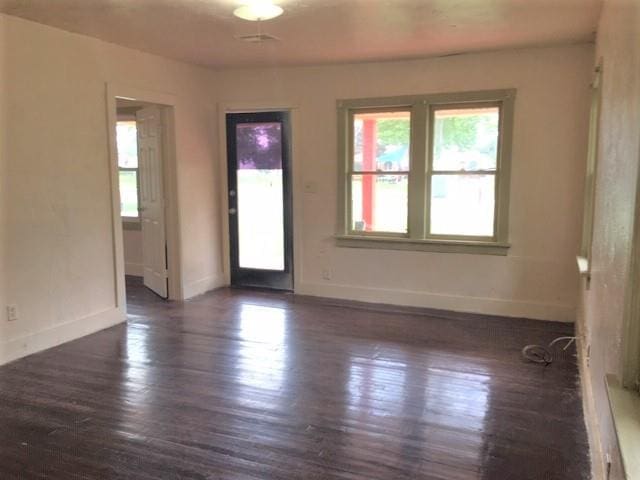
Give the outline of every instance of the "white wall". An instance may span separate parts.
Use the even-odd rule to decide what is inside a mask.
[[[140,229],[127,229],[123,224],[123,244],[125,267],[125,275],[143,276],[143,261],[142,238],[142,234]]]
[[[0,304],[0,363],[91,332],[122,320],[115,309],[114,268],[105,90],[105,82],[113,82],[175,95],[178,99],[175,111],[181,222],[183,286],[185,294],[192,295],[216,286],[222,281],[220,257],[220,235],[214,162],[215,150],[214,109],[210,108],[211,75],[208,71],[12,17],[0,15],[0,167],[2,194],[0,205]],[[18,304],[21,318],[12,324],[4,321],[5,304]]]
[[[233,105],[295,105],[293,130],[294,158],[294,208],[296,239],[296,292],[305,294],[574,322],[577,297],[577,270],[575,264],[581,221],[589,95],[588,90],[593,59],[593,45],[562,47],[473,54],[417,61],[273,69],[246,69],[217,72],[215,86],[218,103]],[[507,257],[338,248],[333,243],[336,225],[337,152],[336,139],[336,99],[492,89],[517,88],[511,187],[510,236],[512,247]],[[317,182],[317,194],[304,194],[301,187],[305,181]],[[332,270],[332,281],[322,280],[322,269]],[[219,161],[225,162],[222,150]]]
[[[611,480],[624,479],[621,467],[604,381],[605,373],[621,375],[623,314],[628,278],[634,219],[634,209],[638,176],[640,145],[640,0],[606,0],[598,30],[596,58],[603,58],[602,97],[598,158],[591,286],[589,290],[581,289],[579,327],[583,340],[583,379],[585,384],[588,424],[594,445],[596,472],[602,475],[602,453],[611,453],[614,462]],[[589,367],[586,366],[586,349],[591,344]]]
[[[7,228],[8,222],[9,192],[8,157],[9,153],[8,134],[8,104],[9,98],[7,86],[8,82],[8,70],[4,67],[7,63],[6,45],[8,37],[7,33],[0,22],[0,323],[4,323],[4,309],[8,302],[7,288],[8,276],[8,237]],[[3,341],[2,330],[0,326],[0,342]],[[3,357],[0,352],[0,364],[2,364]]]

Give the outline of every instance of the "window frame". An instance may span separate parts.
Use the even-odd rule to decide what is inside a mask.
[[[411,125],[412,113],[411,108],[393,107],[375,107],[371,108],[365,108],[351,109],[348,113],[348,125],[353,125],[356,114],[364,113],[408,112],[410,116],[410,149],[409,154],[410,170],[389,172],[385,171],[362,171],[358,172],[353,169],[353,163],[351,160],[355,155],[355,132],[353,128],[349,128],[348,137],[348,158],[346,164],[346,180],[347,198],[350,200],[347,205],[347,223],[346,227],[348,235],[353,236],[379,237],[390,238],[408,238],[408,233],[384,231],[369,232],[356,230],[352,228],[352,211],[353,207],[352,198],[352,184],[351,180],[354,175],[373,175],[377,176],[388,175],[405,175],[410,179],[413,158],[411,150],[411,140],[413,132],[411,132]],[[409,223],[409,213],[407,208],[407,231]]]
[[[139,162],[138,167],[134,168],[130,167],[121,167],[120,164],[119,157],[116,151],[116,155],[118,162],[118,180],[120,180],[120,172],[124,172],[131,171],[136,172],[136,188],[137,194],[138,216],[136,217],[122,215],[122,209],[120,212],[120,216],[123,222],[131,224],[138,224],[141,222],[140,213],[140,181]],[[119,115],[116,121],[116,129],[118,123],[129,123],[131,122],[136,124],[136,132],[137,130],[137,123],[135,115]],[[136,154],[138,155],[138,150]]]
[[[338,216],[336,240],[339,247],[373,248],[479,254],[506,255],[510,246],[508,238],[511,155],[513,129],[515,89],[500,90],[341,100],[337,101],[338,155]],[[494,232],[493,236],[443,235],[430,233],[431,189],[430,181],[433,174],[433,115],[436,110],[452,108],[481,108],[487,106],[500,107],[498,146],[496,162],[495,181]],[[350,180],[352,172],[353,146],[353,118],[356,113],[386,111],[409,111],[411,115],[410,138],[410,167],[408,185],[408,225],[406,234],[379,232],[364,232],[352,230],[351,209],[352,202]]]
[[[602,98],[602,60],[594,69],[592,81],[590,86],[591,90],[587,155],[585,175],[584,192],[583,220],[580,249],[577,259],[580,274],[586,277],[586,289],[590,287],[592,260],[592,247],[594,231],[596,191],[596,179],[598,168],[598,150],[600,123],[600,113]]]

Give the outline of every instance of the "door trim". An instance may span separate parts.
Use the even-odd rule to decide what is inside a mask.
[[[295,199],[300,199],[302,182],[301,169],[297,163],[297,153],[300,149],[298,136],[296,132],[302,131],[298,106],[291,102],[283,101],[272,101],[274,102],[234,103],[218,103],[218,126],[219,160],[217,173],[219,177],[218,184],[220,192],[220,214],[222,234],[222,260],[224,280],[226,285],[231,285],[230,244],[230,225],[228,212],[229,206],[228,197],[228,174],[226,124],[226,114],[231,113],[284,112],[289,112],[290,120],[291,187],[294,200],[292,207],[293,248],[293,291],[296,292],[301,281],[302,266],[301,262],[303,225],[301,217],[302,209],[296,206]]]
[[[109,168],[111,192],[112,236],[114,257],[115,305],[122,315],[126,315],[126,299],[122,219],[120,215],[120,201],[116,138],[117,107],[116,98],[131,99],[155,104],[161,107],[164,130],[163,143],[163,170],[166,206],[165,219],[167,242],[169,300],[183,300],[180,222],[178,203],[178,188],[175,133],[175,108],[178,100],[175,95],[153,91],[132,86],[107,82],[105,86]]]

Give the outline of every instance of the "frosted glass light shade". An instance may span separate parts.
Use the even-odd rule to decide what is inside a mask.
[[[281,15],[284,12],[282,8],[268,1],[255,1],[244,5],[243,5],[234,10],[233,14],[236,16],[245,20],[254,21],[262,21],[272,19]]]

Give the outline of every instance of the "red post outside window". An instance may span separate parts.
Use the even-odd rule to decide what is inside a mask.
[[[376,119],[363,119],[363,171],[375,171],[377,126]],[[363,175],[362,184],[362,212],[365,231],[372,231],[374,223],[374,175]]]

